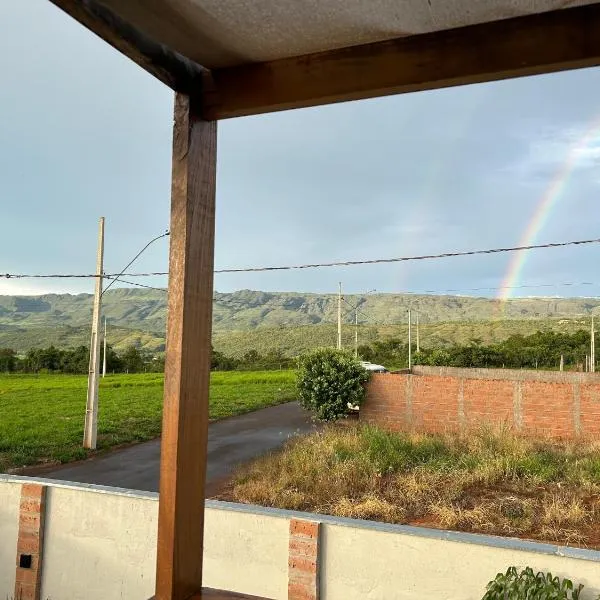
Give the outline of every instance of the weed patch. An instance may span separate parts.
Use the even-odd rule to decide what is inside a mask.
[[[321,432],[290,442],[284,449],[262,458],[242,470],[223,497],[234,501],[395,523],[410,523],[450,529],[530,538],[553,542],[585,544],[600,548],[600,445],[595,442],[536,441],[517,437],[506,431],[483,430],[468,436],[386,432],[370,426],[332,425]]]

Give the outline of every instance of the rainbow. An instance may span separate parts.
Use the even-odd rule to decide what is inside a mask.
[[[563,196],[564,192],[577,165],[584,152],[600,132],[600,117],[596,117],[582,136],[573,143],[569,149],[565,160],[558,168],[537,204],[535,210],[522,235],[518,244],[520,246],[529,246],[534,244],[537,237],[546,224],[553,210]],[[513,291],[520,279],[525,265],[528,254],[528,250],[521,250],[514,253],[510,261],[499,291],[497,299],[503,302],[509,299]]]

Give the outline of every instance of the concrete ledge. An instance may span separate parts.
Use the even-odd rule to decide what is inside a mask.
[[[157,501],[159,496],[157,492],[149,492],[138,490],[77,482],[72,482],[36,477],[28,477],[20,475],[16,475],[0,474],[0,483],[4,482],[9,483],[35,483],[50,487],[83,491],[115,495],[116,496],[124,496],[132,498],[148,499]]]
[[[466,543],[505,549],[523,551],[600,562],[600,551],[574,547],[570,547],[513,538],[461,532],[405,525],[399,525],[304,512],[211,500],[207,500],[205,506],[211,509],[264,515],[288,520],[293,519],[300,519],[318,521],[325,525],[334,525],[359,529],[406,535],[462,543]]]

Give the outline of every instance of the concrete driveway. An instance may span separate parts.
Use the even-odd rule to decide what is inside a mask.
[[[296,402],[271,407],[209,424],[207,484],[207,496],[214,495],[236,467],[280,446],[291,437],[309,432],[315,428],[309,415]],[[54,479],[119,487],[148,491],[158,491],[160,452],[160,440],[154,440],[107,453],[95,458],[37,472],[36,475]]]

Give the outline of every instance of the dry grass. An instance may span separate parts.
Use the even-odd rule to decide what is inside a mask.
[[[223,497],[241,502],[396,523],[413,523],[458,530],[526,537],[564,543],[578,543],[600,548],[600,443],[535,441],[519,438],[506,431],[485,430],[468,436],[388,433],[369,426],[334,426],[291,443],[281,451],[258,460],[238,474],[230,489]]]

